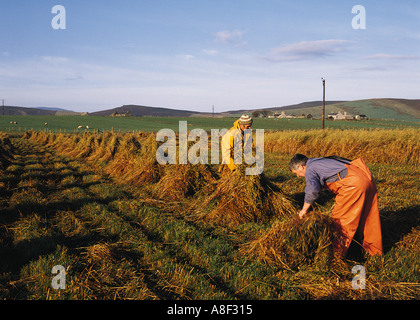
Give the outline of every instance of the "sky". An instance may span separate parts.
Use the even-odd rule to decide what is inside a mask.
[[[121,0],[117,1],[103,0],[16,0],[0,2],[0,100],[4,99],[6,105],[33,107],[56,107],[82,112],[91,112],[132,104],[207,112],[220,112],[229,110],[277,107],[322,99],[322,78],[326,78],[326,100],[353,100],[375,98],[395,98],[420,99],[420,0],[317,0]],[[62,6],[60,10],[52,10],[57,5]]]

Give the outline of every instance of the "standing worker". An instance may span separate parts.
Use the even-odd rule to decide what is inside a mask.
[[[223,172],[225,170],[229,172],[226,168],[230,169],[230,171],[234,171],[237,167],[235,161],[235,147],[238,151],[242,152],[244,144],[244,131],[251,128],[253,120],[249,115],[244,114],[236,121],[235,121],[233,126],[222,138],[222,164],[219,169],[219,172]]]
[[[319,196],[320,191],[324,186],[336,194],[335,204],[331,215],[338,230],[344,239],[342,243],[336,245],[344,258],[346,255],[351,242],[358,229],[363,237],[362,247],[368,251],[370,255],[383,254],[381,228],[378,205],[378,199],[376,186],[371,173],[363,160],[359,158],[353,161],[338,157],[312,158],[307,158],[305,155],[297,154],[291,159],[289,166],[290,170],[299,177],[305,177],[306,183],[304,204],[302,209],[299,213],[300,218],[304,217],[307,213],[310,207]]]

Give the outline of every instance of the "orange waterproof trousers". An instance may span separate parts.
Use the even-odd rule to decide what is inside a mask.
[[[378,205],[378,199],[376,186],[371,173],[363,160],[359,158],[346,165],[348,172],[345,178],[332,183],[327,183],[327,187],[336,194],[335,204],[332,213],[332,217],[338,230],[343,237],[341,243],[336,245],[341,252],[344,258],[357,230],[363,235],[363,241],[362,246],[372,255],[383,253],[382,242],[382,236]]]

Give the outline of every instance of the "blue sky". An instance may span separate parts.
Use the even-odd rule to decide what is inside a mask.
[[[328,100],[352,100],[370,98],[419,98],[420,70],[420,2],[416,0],[389,1],[359,0],[350,1],[322,0],[316,1],[300,0],[292,1],[270,0],[101,0],[78,1],[74,0],[49,1],[18,0],[0,2],[0,99],[6,99],[6,105],[61,107],[77,111],[96,111],[128,104],[137,104],[209,112],[214,104],[216,111],[272,107],[322,99],[322,76],[326,79]],[[63,5],[66,11],[66,29],[54,30],[51,23],[56,14],[51,12],[54,5]],[[352,7],[360,4],[366,9],[366,29],[354,29]]]

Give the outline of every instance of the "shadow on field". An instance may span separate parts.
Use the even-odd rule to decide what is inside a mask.
[[[86,247],[95,244],[99,242],[114,241],[116,237],[101,235],[95,232],[92,232],[88,235],[69,237],[65,237],[59,234],[56,236],[44,236],[28,240],[19,241],[19,242],[13,245],[4,247],[0,247],[0,272],[17,272],[25,265],[41,256],[51,254],[55,252],[58,245],[64,246],[70,249],[76,249],[82,247]]]
[[[322,190],[320,194],[318,199],[316,200],[316,204],[323,206],[335,198],[335,194],[329,191],[325,190]],[[303,206],[305,196],[305,192],[300,192],[298,193],[292,194],[290,195],[293,200],[297,203],[299,207]]]
[[[389,211],[385,210],[380,213],[383,239],[383,243],[384,251],[387,252],[398,242],[406,235],[410,233],[414,227],[420,226],[420,205],[415,205],[403,208],[396,211]]]
[[[9,225],[21,219],[35,214],[42,217],[50,219],[54,217],[56,213],[62,210],[70,210],[77,211],[87,203],[94,202],[103,203],[101,202],[109,203],[109,201],[104,201],[99,198],[94,198],[87,195],[85,197],[72,200],[64,200],[47,202],[48,198],[44,198],[40,202],[39,198],[31,197],[23,197],[26,195],[22,195],[21,200],[17,203],[10,203],[9,207],[3,208],[0,207],[0,223]],[[42,188],[37,188],[36,191]]]

